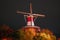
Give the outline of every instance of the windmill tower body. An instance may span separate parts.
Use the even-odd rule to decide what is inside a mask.
[[[27,19],[27,26],[34,26],[34,23],[33,16],[28,16]]]

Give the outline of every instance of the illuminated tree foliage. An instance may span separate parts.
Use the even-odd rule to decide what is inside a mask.
[[[20,40],[56,40],[56,39],[55,35],[51,34],[53,33],[47,29],[43,29],[43,30],[40,31],[42,32],[36,33],[36,35],[34,37],[32,31],[31,33],[32,29],[31,31],[29,30],[25,31],[21,30],[19,30]]]

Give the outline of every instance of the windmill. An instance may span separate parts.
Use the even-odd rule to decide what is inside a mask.
[[[25,16],[23,17],[27,17],[27,26],[35,26],[34,23],[34,17],[37,18],[38,16],[41,17],[45,17],[45,15],[32,13],[32,3],[30,3],[30,13],[19,11],[17,11],[17,13],[22,14]]]
[[[26,16],[27,18],[27,26],[26,26],[23,28],[22,29],[26,31],[30,30],[31,32],[31,29],[33,34],[37,32],[38,31],[40,31],[40,27],[34,25],[34,21],[38,16],[41,17],[45,17],[45,15],[32,13],[32,3],[30,3],[30,13],[19,11],[16,12],[19,14],[23,14],[25,18]],[[34,20],[34,18],[35,18],[35,19]]]

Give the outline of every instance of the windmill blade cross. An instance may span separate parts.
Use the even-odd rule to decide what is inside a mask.
[[[30,13],[19,11],[16,12],[18,13],[26,15],[35,16],[45,17],[45,15],[41,14],[34,14],[36,13],[32,14],[32,3],[30,3]]]

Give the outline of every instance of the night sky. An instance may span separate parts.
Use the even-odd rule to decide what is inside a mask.
[[[26,26],[26,21],[25,23],[24,16],[21,14],[17,14],[16,12],[17,10],[29,12],[29,7],[30,1],[32,2],[33,13],[40,13],[46,15],[46,17],[44,18],[38,17],[36,21],[35,19],[35,25],[40,27],[41,28],[47,28],[51,30],[58,36],[60,35],[60,30],[59,32],[60,28],[60,27],[59,23],[60,25],[59,18],[59,1],[57,0],[6,0],[2,0],[1,4],[1,8],[0,11],[1,9],[0,16],[0,24],[5,24],[9,25],[12,29],[17,30],[24,26]]]

